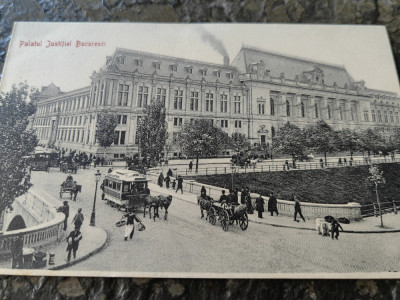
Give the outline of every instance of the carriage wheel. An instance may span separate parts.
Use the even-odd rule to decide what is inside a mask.
[[[209,222],[211,225],[215,225],[216,224],[216,220],[215,209],[213,208],[211,208],[208,213]]]
[[[241,218],[240,217],[239,223],[240,227],[243,231],[247,229],[248,227],[248,216],[246,212],[245,212]]]
[[[229,219],[229,215],[227,211],[225,210],[223,210],[220,215],[220,219],[222,228],[224,231],[227,231],[229,227],[230,220]]]

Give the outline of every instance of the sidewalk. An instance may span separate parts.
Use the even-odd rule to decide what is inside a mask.
[[[108,239],[107,232],[102,228],[89,226],[88,220],[85,220],[81,228],[82,238],[78,247],[76,259],[73,259],[73,255],[71,253],[71,260],[68,264],[66,260],[68,252],[66,251],[67,247],[66,239],[69,234],[74,228],[71,222],[77,211],[70,207],[70,215],[68,221],[68,226],[64,235],[59,242],[49,247],[43,248],[40,250],[46,251],[47,256],[46,257],[47,263],[44,269],[57,270],[65,268],[84,260],[102,250],[105,246]],[[41,196],[56,207],[62,206],[62,202],[49,195],[46,191],[40,190]],[[0,268],[8,269],[11,268],[11,259],[7,261],[0,261]],[[53,265],[49,265],[49,253],[54,253],[55,255]]]
[[[397,214],[392,213],[383,215],[383,220],[384,228],[380,227],[380,217],[369,217],[359,221],[353,221],[349,224],[341,224],[345,233],[387,233],[400,232],[400,212]],[[305,222],[298,217],[299,222],[295,222],[292,216],[283,215],[275,216],[277,215],[271,216],[267,211],[263,213],[263,219],[258,218],[256,210],[253,214],[248,214],[249,222],[271,226],[305,230],[309,230],[316,231],[315,218],[308,218],[304,216],[306,220]],[[168,190],[164,187],[162,188],[153,183],[148,183],[152,191],[164,194],[171,194],[173,197],[197,206],[197,195],[188,192],[180,193],[176,193],[171,189]]]

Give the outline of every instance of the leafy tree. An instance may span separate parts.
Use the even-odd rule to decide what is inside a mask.
[[[305,133],[306,141],[308,148],[313,148],[316,152],[324,154],[325,165],[327,165],[327,153],[333,152],[339,148],[339,140],[337,134],[325,121],[321,120],[313,124],[307,126],[304,131]]]
[[[142,157],[144,157],[148,167],[156,165],[160,158],[160,154],[164,149],[167,137],[167,129],[165,108],[160,101],[155,101],[148,105],[145,111],[145,115],[141,117],[138,123],[137,134],[139,145],[140,150]]]
[[[295,125],[288,122],[281,127],[274,137],[272,141],[272,148],[276,151],[283,154],[291,155],[293,160],[294,161],[296,155],[302,155],[305,148],[305,142],[303,133],[301,129]]]
[[[179,142],[181,148],[184,153],[188,155],[196,158],[196,173],[198,169],[199,156],[210,157],[217,155],[222,150],[230,146],[231,141],[228,135],[219,128],[213,126],[212,122],[210,120],[202,119],[195,119],[193,123],[184,124]]]
[[[381,223],[381,227],[385,227],[383,225],[383,221],[381,208],[381,204],[379,198],[378,189],[379,185],[381,185],[385,184],[385,179],[383,176],[383,171],[380,171],[378,167],[379,166],[374,165],[370,167],[369,172],[371,174],[368,178],[373,184],[374,182],[376,195],[378,205]]]
[[[339,149],[342,151],[350,151],[350,155],[352,158],[354,152],[360,149],[360,137],[356,132],[347,128],[337,132]]]
[[[363,130],[360,133],[360,147],[362,151],[367,151],[368,155],[369,156],[370,156],[370,152],[376,152],[382,149],[384,141],[382,137],[379,135],[377,131],[370,128]]]
[[[115,130],[117,126],[118,122],[118,115],[111,113],[106,112],[102,112],[98,114],[98,118],[96,126],[96,138],[100,146],[104,148],[104,156],[105,158],[107,148],[112,145],[115,140],[117,134]]]
[[[0,155],[1,159],[0,170],[0,214],[7,209],[12,209],[12,204],[15,198],[27,192],[30,186],[29,179],[28,162],[24,157],[33,152],[38,143],[38,140],[34,131],[27,130],[28,121],[28,117],[35,113],[36,107],[32,102],[28,102],[30,94],[30,92],[34,92],[25,82],[18,85],[14,85],[10,91],[0,95]]]
[[[239,152],[249,148],[250,144],[245,134],[237,132],[235,132],[232,134],[231,141],[231,145],[233,149],[237,152]]]

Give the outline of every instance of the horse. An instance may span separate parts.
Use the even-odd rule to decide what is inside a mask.
[[[172,201],[172,197],[171,195],[167,196],[162,195],[154,196],[149,195],[144,198],[144,212],[143,216],[145,217],[146,209],[148,209],[150,218],[151,220],[151,210],[153,207],[153,218],[154,222],[156,216],[159,218],[158,210],[160,208],[158,207],[165,208],[164,220],[167,220],[168,211],[168,207],[169,207]]]
[[[198,196],[198,203],[200,207],[201,214],[201,218],[204,218],[204,214],[203,211],[204,209],[207,213],[207,215],[205,219],[207,220],[208,216],[208,212],[212,206],[213,200],[211,197],[207,196],[205,198],[200,196]]]
[[[77,196],[78,192],[81,192],[82,190],[82,185],[75,184],[70,192],[70,200],[72,200],[72,196],[74,195],[74,197],[73,201],[76,201]]]

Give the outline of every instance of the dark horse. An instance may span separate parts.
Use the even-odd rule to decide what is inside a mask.
[[[159,217],[159,213],[158,212],[159,208],[163,209],[164,208],[165,209],[164,220],[167,220],[168,213],[168,209],[172,201],[172,197],[171,195],[167,196],[161,195],[155,196],[151,196],[149,195],[144,198],[144,212],[143,216],[145,217],[146,211],[146,209],[148,209],[150,218],[151,220],[151,210],[153,207],[153,216],[154,222],[156,217],[160,218]]]
[[[77,196],[78,192],[81,192],[82,190],[82,185],[76,184],[76,182],[75,181],[71,182],[68,182],[66,181],[61,184],[60,193],[60,198],[62,198],[62,194],[65,193],[70,193],[70,200],[72,200],[72,197],[74,201],[76,201]]]
[[[214,201],[211,197],[207,196],[205,198],[200,196],[198,196],[198,203],[200,207],[201,213],[201,218],[205,218],[204,217],[203,209],[204,210],[207,212],[206,219],[207,221],[208,216],[208,212],[212,206],[212,204]]]

